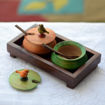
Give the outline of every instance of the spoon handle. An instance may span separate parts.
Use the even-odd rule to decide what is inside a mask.
[[[14,26],[17,28],[26,35],[33,35],[35,33],[28,33],[21,28],[20,26],[16,25]]]

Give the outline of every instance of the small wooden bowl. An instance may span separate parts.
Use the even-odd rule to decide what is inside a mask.
[[[61,42],[56,45],[55,44],[54,50],[58,51],[66,55],[67,56],[79,56],[77,58],[73,59],[67,59],[56,54],[57,53],[52,53],[51,59],[53,63],[65,69],[74,70],[78,68],[86,62],[88,58],[87,59],[86,51],[85,47],[78,43],[73,41],[64,41],[62,42]]]

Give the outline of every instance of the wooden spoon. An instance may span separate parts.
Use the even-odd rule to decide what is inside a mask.
[[[20,26],[16,25],[14,26],[17,28],[26,35],[34,35],[34,33],[28,33],[21,28]]]
[[[49,46],[45,44],[43,44],[44,47],[52,51],[52,52],[56,52],[55,53],[68,59],[74,59],[78,57],[79,56],[67,56],[58,51],[55,50]]]

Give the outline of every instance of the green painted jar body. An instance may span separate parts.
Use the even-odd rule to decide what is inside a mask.
[[[51,59],[53,63],[65,69],[74,70],[78,68],[84,64],[87,60],[88,58],[86,54],[86,50],[85,47],[78,43],[73,41],[63,41],[57,44],[56,45],[54,48],[54,50],[58,51],[60,47],[64,46],[71,45],[75,46],[79,48],[81,52],[81,55],[78,57],[74,59],[67,59],[58,55],[57,54],[53,52],[51,56]]]

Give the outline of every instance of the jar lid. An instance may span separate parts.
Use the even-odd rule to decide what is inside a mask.
[[[34,44],[40,45],[44,44],[48,44],[55,40],[56,35],[54,31],[48,28],[45,29],[50,33],[44,33],[45,37],[42,38],[41,36],[40,38],[40,34],[38,30],[38,27],[34,27],[36,28],[32,28],[27,31],[29,33],[34,33],[34,35],[26,35],[25,38],[30,42]]]

